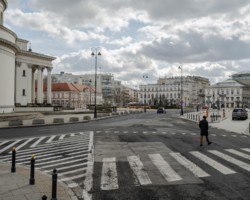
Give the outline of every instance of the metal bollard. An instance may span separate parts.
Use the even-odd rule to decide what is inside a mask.
[[[43,195],[42,198],[42,200],[47,200],[47,196],[45,195]]]
[[[12,173],[16,172],[16,165],[15,167],[16,163],[16,150],[14,146],[12,149],[12,164],[11,171]]]
[[[35,155],[33,154],[31,158],[31,162],[30,175],[30,180],[29,181],[30,185],[34,185],[35,183]]]
[[[58,170],[54,169],[52,175],[52,196],[51,200],[57,200],[57,196],[56,198],[57,194],[57,171]]]

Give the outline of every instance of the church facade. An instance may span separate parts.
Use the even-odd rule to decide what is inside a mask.
[[[7,0],[0,0],[0,95],[1,93],[0,102],[0,113],[6,113],[13,112],[16,106],[22,107],[34,105],[47,105],[51,104],[51,81],[52,61],[56,58],[54,57],[34,52],[28,46],[29,41],[20,38],[12,31],[4,26],[4,12],[7,8],[8,3]],[[43,77],[46,72],[47,78],[47,92],[45,96],[43,93]]]

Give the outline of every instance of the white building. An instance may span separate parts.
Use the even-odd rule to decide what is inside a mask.
[[[205,93],[206,103],[209,107],[214,107],[221,108],[225,107],[229,108],[238,107],[242,107],[246,106],[250,107],[250,85],[244,85],[234,80],[226,80],[221,82],[220,82],[210,86],[209,87],[205,89]]]
[[[51,104],[51,79],[52,61],[56,58],[49,56],[33,52],[30,48],[28,50],[28,41],[23,39],[18,38],[14,32],[7,28],[3,25],[4,17],[4,12],[7,7],[7,0],[0,0],[0,68],[0,93],[3,94],[0,99],[0,113],[12,112],[16,106],[27,106],[34,103],[43,104],[43,73],[47,70],[47,84],[48,90],[46,103]],[[35,90],[35,80],[37,77],[37,96]]]
[[[182,101],[184,107],[191,106],[199,106],[205,104],[205,89],[209,84],[209,79],[197,76],[188,76],[184,77],[171,77],[159,78],[156,84],[140,85],[139,98],[139,102],[144,103],[145,99],[147,104],[152,105],[160,105],[158,104],[172,106],[174,105],[179,106],[181,102],[181,89],[183,92]]]

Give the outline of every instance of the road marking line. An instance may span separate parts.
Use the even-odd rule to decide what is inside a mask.
[[[21,139],[19,140],[18,140],[10,144],[4,148],[0,150],[0,153],[2,153],[7,150],[13,147],[15,147],[13,146],[21,141],[23,140]]]
[[[182,133],[182,135],[186,135],[186,133]]]
[[[104,190],[114,190],[119,188],[118,183],[117,175],[116,162],[116,158],[114,157],[110,158],[103,158],[102,174],[101,179],[101,189]]]
[[[250,165],[246,163],[232,157],[220,152],[216,150],[209,150],[207,151],[225,160],[238,166],[245,170],[250,171]]]
[[[197,158],[201,160],[215,169],[223,174],[228,175],[228,174],[232,174],[237,173],[233,170],[232,170],[229,168],[212,159],[205,155],[197,151],[191,151],[190,153]]]
[[[64,176],[70,174],[79,172],[83,172],[86,168],[81,168],[79,169],[71,170],[66,172],[60,173],[59,172],[58,176]]]
[[[82,159],[77,159],[61,163],[52,164],[52,165],[43,166],[40,168],[51,168],[56,166],[69,164],[74,163],[81,161],[87,161],[87,159],[84,159],[80,158]],[[85,163],[81,163],[79,164],[73,165],[62,167],[61,168],[57,167],[57,170],[62,170],[72,168],[74,165],[74,167],[79,166],[86,165]]]
[[[92,191],[93,183],[93,179],[94,161],[94,148],[93,144],[94,134],[93,132],[90,132],[89,139],[90,137],[88,153],[88,158],[86,174],[84,182],[83,187],[82,195],[83,199],[87,200],[91,200],[92,198],[91,189]]]
[[[45,143],[51,143],[52,141],[56,136],[57,135],[54,135],[50,137]]]
[[[10,141],[2,141],[4,142],[0,143],[0,146],[5,144],[9,142]]]
[[[46,162],[36,163],[36,166],[49,164],[53,163],[57,163],[59,161],[60,161],[60,162],[69,160],[82,157],[86,157],[88,155],[86,154],[82,154],[80,155],[75,156],[59,159],[59,160],[55,160]],[[61,155],[60,157],[62,157]]]
[[[67,135],[65,134],[63,134],[59,137],[59,140],[65,139],[63,138]]]
[[[192,172],[196,177],[205,177],[210,176],[209,174],[202,170],[202,169],[192,162],[185,157],[183,156],[179,153],[170,153],[170,155],[174,158],[182,165]]]
[[[86,150],[87,148],[87,144],[83,144],[85,145],[78,143],[80,144],[63,145],[65,146],[49,148],[35,149],[37,150],[31,149],[26,150],[28,151],[18,153],[17,159],[19,159],[25,157],[28,153],[28,155],[33,154],[43,155],[48,152],[50,154],[45,154],[47,155],[51,155],[52,153],[61,152],[65,153],[68,152],[72,152],[72,150],[79,150],[77,149],[83,150],[83,146]],[[2,156],[3,159],[7,159],[11,156],[7,155],[6,156]],[[77,155],[77,151],[75,151],[76,153]]]
[[[21,156],[18,154],[16,161],[24,160],[25,159],[29,159],[28,157],[32,154],[36,153],[36,158],[40,158],[48,156],[52,156],[56,154],[56,153],[58,154],[62,153],[66,154],[71,152],[75,152],[75,155],[76,153],[77,155],[76,150],[80,149],[78,150],[83,150],[81,145],[80,144],[77,146],[73,146],[73,147],[66,150],[62,149],[60,149],[52,151],[49,149],[45,151],[41,150],[41,153],[40,151],[38,152],[39,151],[33,152],[35,151],[30,152],[30,154],[26,152],[26,154],[22,154]],[[2,159],[3,161],[10,160],[10,156],[9,156]],[[50,157],[46,158],[49,159],[50,159]],[[87,151],[87,147],[85,150]]]
[[[130,166],[132,169],[137,178],[141,185],[147,185],[152,184],[152,183],[147,173],[144,168],[143,164],[140,159],[139,157],[135,156],[128,156],[127,158]]]
[[[28,143],[34,139],[36,138],[31,138],[29,139],[23,143],[21,144],[17,147],[16,146],[16,150],[19,150],[20,149]],[[8,152],[11,153],[13,151]]]
[[[238,151],[233,149],[226,149],[224,150],[239,156],[250,160],[250,156],[249,155]]]
[[[85,174],[81,174],[79,175],[78,175],[66,178],[60,179],[61,181],[65,182],[70,181],[75,179],[84,178],[85,176]]]
[[[37,146],[40,142],[46,138],[45,136],[40,138],[34,143],[34,144],[30,146],[32,148]]]
[[[169,182],[178,181],[182,180],[182,179],[172,168],[164,159],[160,154],[149,154],[150,159],[151,159],[154,164],[158,169],[165,179]]]
[[[240,148],[245,151],[250,152],[250,149],[248,148]]]
[[[70,188],[74,188],[80,186],[76,183],[73,183],[66,185]]]

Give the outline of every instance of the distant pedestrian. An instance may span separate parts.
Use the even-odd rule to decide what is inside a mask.
[[[206,116],[203,116],[203,121],[202,119],[199,123],[200,133],[200,146],[203,146],[203,136],[207,137],[206,138],[207,143],[209,146],[212,142],[209,141],[208,134],[208,127],[209,129],[208,125],[208,121],[206,120]]]

